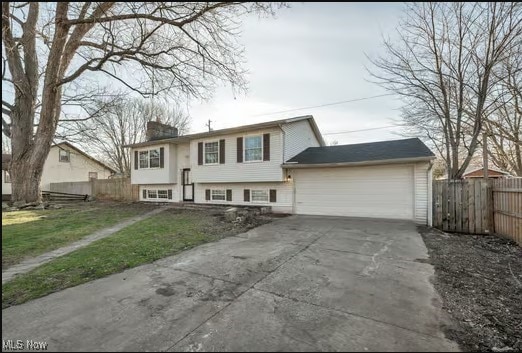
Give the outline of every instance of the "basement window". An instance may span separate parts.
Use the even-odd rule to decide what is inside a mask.
[[[211,190],[211,200],[214,201],[226,201],[226,191],[224,190]]]
[[[269,199],[269,195],[268,190],[251,190],[251,202],[266,203],[268,203]]]

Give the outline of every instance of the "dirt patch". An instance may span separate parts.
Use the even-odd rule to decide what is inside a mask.
[[[443,308],[453,320],[451,325],[445,328],[446,336],[455,341],[466,351],[522,351],[522,248],[512,241],[495,236],[481,236],[462,234],[447,234],[424,226],[420,231],[429,252],[431,262],[435,268],[434,285],[443,300]]]

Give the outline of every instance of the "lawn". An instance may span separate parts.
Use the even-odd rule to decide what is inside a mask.
[[[78,240],[98,230],[115,224],[136,215],[141,214],[153,209],[153,205],[96,202],[92,203],[82,203],[67,204],[63,209],[2,212],[2,269],[5,269],[29,257],[33,257],[58,248]]]
[[[150,218],[137,223],[116,233],[109,237],[95,242],[81,249],[52,261],[24,275],[19,276],[2,286],[2,307],[19,304],[70,287],[74,286],[115,273],[168,256],[193,247],[203,243],[220,239],[225,236],[245,231],[245,226],[236,226],[230,223],[222,221],[221,216],[206,210],[192,210],[169,209]]]

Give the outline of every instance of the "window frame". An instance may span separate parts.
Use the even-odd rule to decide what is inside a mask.
[[[88,180],[94,179],[98,179],[98,172],[88,172]],[[91,174],[95,174],[97,176],[93,177],[91,176]]]
[[[264,147],[263,138],[263,134],[254,134],[252,135],[247,135],[243,136],[243,163],[254,163],[263,162]],[[255,149],[259,149],[260,148],[260,159],[252,160],[247,160],[246,156],[247,156],[247,139],[249,139],[250,138],[259,138],[261,143],[261,147],[256,147]],[[249,148],[248,150],[252,150],[255,148]]]
[[[62,163],[70,163],[70,152],[71,151],[60,148],[59,151],[59,162]],[[65,155],[64,157],[67,157],[67,160],[62,160],[62,152],[66,154]]]
[[[220,163],[220,147],[219,140],[215,140],[211,141],[203,142],[203,165],[219,165]],[[217,146],[216,152],[212,152],[210,153],[215,153],[217,157],[216,160],[216,162],[211,163],[207,163],[207,159],[206,158],[207,154],[206,145],[210,145],[208,144],[216,144]]]
[[[226,189],[211,189],[210,194],[210,201],[219,201],[226,202]],[[223,199],[215,199],[214,196],[214,192],[222,192]]]
[[[144,199],[140,193],[140,195],[141,199],[147,201],[156,201],[161,202],[165,201],[171,202],[169,201],[175,199],[173,198],[169,199],[168,194],[169,196],[169,190],[173,190],[169,188],[160,189],[156,188],[157,189],[152,189],[146,188],[147,195],[148,196]],[[164,197],[160,197],[160,193],[164,195]],[[153,194],[157,197],[151,197],[151,194]]]
[[[269,189],[250,189],[250,203],[256,203],[260,204],[269,203],[270,201],[270,193]],[[253,192],[262,192],[266,193],[266,200],[258,201],[260,200],[254,200],[253,196]]]
[[[160,148],[154,148],[150,149],[144,150],[139,150],[138,153],[138,169],[161,169],[161,158],[160,154],[161,154]],[[151,167],[151,151],[157,151],[157,155],[158,165],[157,167]],[[147,167],[142,167],[141,163],[142,161],[142,155],[146,155]]]

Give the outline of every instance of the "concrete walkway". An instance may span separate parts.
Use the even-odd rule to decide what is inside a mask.
[[[161,207],[142,215],[136,216],[107,228],[102,229],[71,244],[23,261],[9,268],[2,272],[2,284],[3,284],[11,280],[15,276],[26,273],[58,257],[65,255],[88,245],[93,242],[111,235],[137,222],[144,220],[165,210],[167,207]]]
[[[290,216],[215,243],[209,243],[170,257],[40,298],[2,311],[2,340],[46,341],[51,351],[358,351],[456,351],[458,346],[445,338],[441,328],[444,321],[440,306],[440,299],[429,279],[434,273],[433,267],[425,261],[428,257],[427,250],[413,223],[399,221],[321,217]]]

